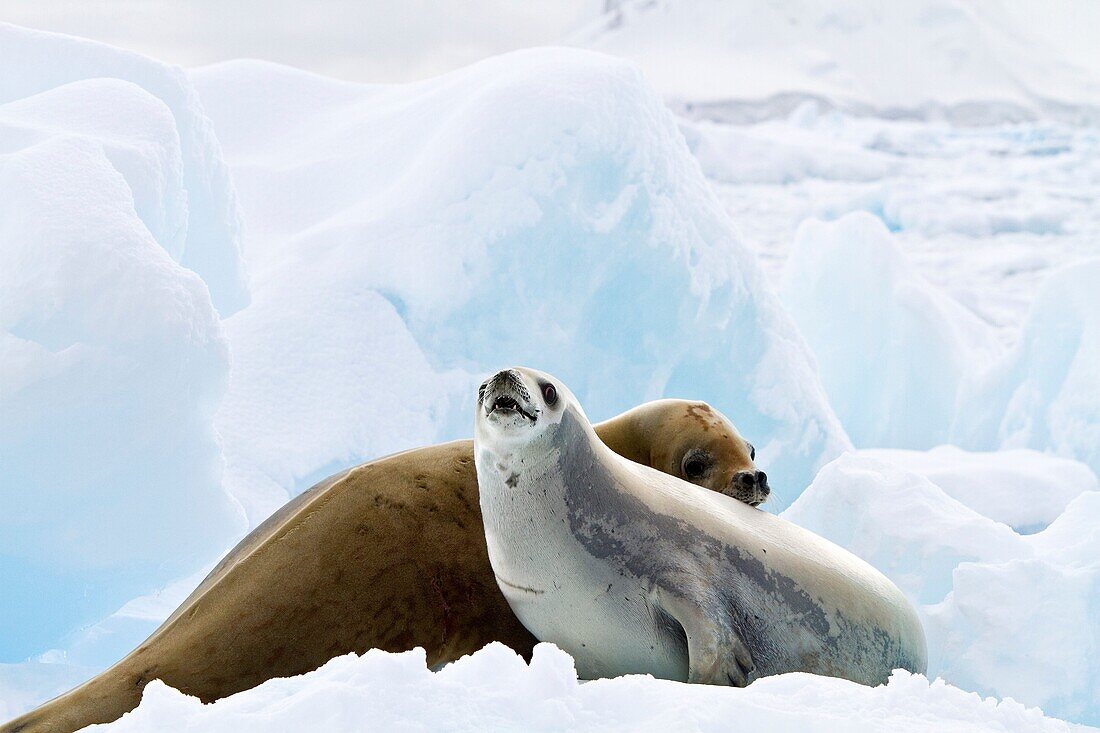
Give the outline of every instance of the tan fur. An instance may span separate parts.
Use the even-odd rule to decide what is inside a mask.
[[[144,686],[155,678],[207,702],[253,687],[268,679],[305,673],[340,655],[377,648],[395,652],[423,646],[430,666],[454,660],[499,640],[529,658],[535,640],[517,620],[497,585],[487,555],[471,440],[407,451],[358,466],[329,478],[288,503],[244,539],[155,633],[122,661],[76,689],[1,727],[0,733],[69,733],[90,724],[113,721],[138,705]],[[595,427],[599,435],[616,453],[678,476],[684,451],[700,446],[716,456],[716,469],[699,481],[708,489],[726,491],[735,472],[752,469],[744,443],[724,418],[704,403],[664,400],[637,408]]]
[[[748,445],[727,418],[703,401],[661,400],[643,406],[597,426],[596,430],[603,442],[625,458],[682,478],[743,501],[748,501],[735,478],[739,473],[755,471],[754,461],[750,458]],[[692,449],[704,450],[712,461],[705,476],[694,482],[682,473],[682,459]],[[660,440],[654,440],[652,436],[660,436]]]

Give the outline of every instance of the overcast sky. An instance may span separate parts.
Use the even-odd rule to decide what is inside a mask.
[[[0,21],[91,38],[184,66],[196,66],[234,58],[263,58],[350,80],[371,82],[407,81],[431,76],[493,54],[528,46],[553,44],[598,15],[604,0],[329,0],[9,0],[0,0]]]

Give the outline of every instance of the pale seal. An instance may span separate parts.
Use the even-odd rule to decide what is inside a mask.
[[[571,654],[583,679],[644,672],[670,680],[743,686],[757,677],[799,671],[839,677],[870,685],[884,683],[896,667],[922,673],[927,665],[924,633],[914,609],[897,587],[871,566],[828,541],[786,521],[716,493],[700,491],[681,480],[619,457],[600,442],[575,398],[561,382],[542,372],[519,368],[502,371],[482,385],[476,407],[475,457],[489,557],[499,585],[517,617],[539,640],[552,642]]]
[[[251,687],[268,679],[306,673],[338,655],[376,648],[397,652],[423,646],[431,666],[453,660],[500,640],[529,658],[535,640],[517,620],[498,589],[486,553],[471,440],[407,451],[358,466],[330,477],[288,503],[242,541],[148,640],[117,664],[76,689],[1,727],[0,733],[68,733],[93,723],[110,722],[138,705],[144,686],[155,678],[208,702]],[[717,491],[758,504],[767,494],[766,481],[752,462],[752,450],[725,417],[702,402],[663,400],[645,404],[595,427],[614,450]]]

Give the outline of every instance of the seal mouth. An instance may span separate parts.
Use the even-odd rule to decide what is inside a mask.
[[[526,424],[532,425],[536,423],[539,411],[532,401],[531,394],[524,382],[522,375],[513,368],[499,372],[483,384],[479,391],[479,398],[486,417],[501,426],[511,425],[516,426]]]
[[[487,410],[487,415],[493,415],[498,413],[502,416],[515,415],[521,416],[533,423],[536,421],[536,416],[524,409],[517,400],[510,396],[506,395],[502,395],[495,398]]]

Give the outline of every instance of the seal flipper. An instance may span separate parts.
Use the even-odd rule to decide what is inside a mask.
[[[697,684],[730,685],[737,687],[746,687],[755,677],[755,668],[749,649],[729,624],[722,625],[695,600],[662,588],[657,594],[657,601],[662,611],[682,626],[687,643],[688,665],[688,682]]]

